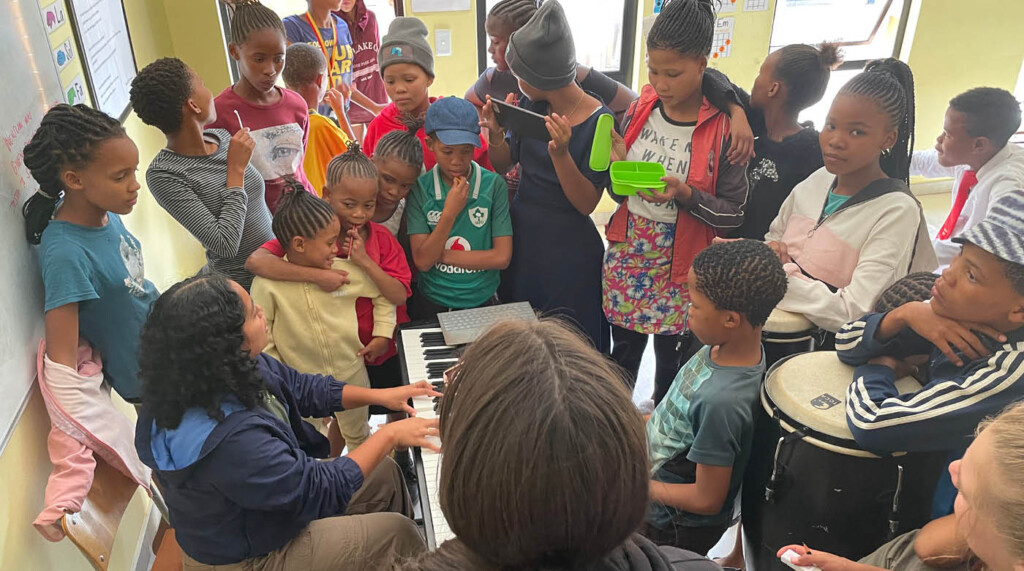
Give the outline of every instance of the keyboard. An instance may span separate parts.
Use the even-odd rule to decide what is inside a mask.
[[[456,346],[472,342],[481,335],[491,326],[501,321],[512,320],[537,321],[536,315],[528,302],[513,303],[440,313],[437,317],[447,345]]]
[[[441,384],[443,372],[458,362],[457,348],[445,344],[443,333],[439,327],[413,329],[401,329],[398,348],[405,381],[409,383],[425,380]],[[414,448],[413,452],[417,473],[420,501],[424,527],[428,547],[433,550],[445,541],[455,537],[448,524],[440,507],[438,488],[441,455],[428,449]],[[418,397],[413,399],[413,406],[420,418],[437,418],[432,397]]]

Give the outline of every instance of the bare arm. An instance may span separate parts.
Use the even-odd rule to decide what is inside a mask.
[[[501,270],[508,267],[512,253],[512,236],[500,236],[494,238],[493,248],[488,250],[474,251],[443,250],[440,257],[440,262],[470,270]]]
[[[386,272],[373,260],[366,254],[365,243],[357,229],[351,229],[342,246],[342,252],[350,252],[349,256],[352,262],[363,270],[370,278],[388,301],[397,306],[405,304],[407,299],[407,288],[402,282]]]
[[[572,128],[567,119],[563,116],[552,114],[546,118],[546,125],[553,138],[548,147],[549,153],[564,194],[567,198],[580,213],[588,216],[593,212],[601,198],[602,189],[597,189],[594,184],[581,173],[568,150],[569,139],[571,138]]]
[[[713,466],[697,463],[696,480],[694,484],[674,484],[651,481],[650,486],[651,499],[677,509],[700,515],[714,515],[720,512],[727,496],[732,472],[732,466]]]
[[[277,281],[303,282],[314,283],[325,291],[334,291],[349,282],[346,271],[338,270],[311,268],[290,263],[261,247],[254,251],[246,260],[245,268],[257,276]]]
[[[507,173],[512,164],[511,155],[511,150],[505,137],[506,133],[497,121],[489,95],[488,100],[483,106],[480,111],[481,120],[480,125],[488,130],[488,155],[496,172],[500,174]],[[505,101],[511,103],[514,94],[509,94]]]
[[[79,327],[78,303],[71,303],[51,309],[45,313],[45,323],[46,353],[52,361],[77,370],[78,362]]]

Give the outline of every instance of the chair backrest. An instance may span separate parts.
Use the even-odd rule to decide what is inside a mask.
[[[80,513],[66,513],[61,521],[62,528],[70,539],[98,570],[105,571],[108,567],[114,542],[121,519],[138,486],[135,482],[97,456],[93,482]]]

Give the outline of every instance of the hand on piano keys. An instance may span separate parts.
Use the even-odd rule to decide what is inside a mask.
[[[429,419],[413,417],[383,425],[378,431],[387,431],[393,445],[399,447],[418,447],[440,453],[440,441],[438,437],[438,418]]]
[[[420,381],[409,385],[386,389],[380,389],[380,398],[376,404],[395,411],[403,411],[407,413],[411,416],[416,416],[417,412],[408,402],[411,399],[424,397],[431,398],[439,398],[442,394],[436,391],[434,385],[426,381]]]

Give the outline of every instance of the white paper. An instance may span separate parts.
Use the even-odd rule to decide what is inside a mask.
[[[769,0],[745,0],[744,5],[744,11],[750,12],[753,11],[767,11],[769,7]]]
[[[738,4],[739,0],[721,0],[721,4],[718,10],[718,14],[729,13],[734,13]]]
[[[411,7],[412,15],[423,12],[465,11],[471,10],[471,4],[470,0],[412,0]]]
[[[128,108],[131,82],[137,73],[124,12],[120,0],[71,0],[72,10],[78,30],[87,73],[91,82],[93,103],[95,107],[116,119]]]
[[[730,57],[733,37],[735,18],[729,17],[727,18],[719,18],[716,22],[711,57],[712,60]]]

